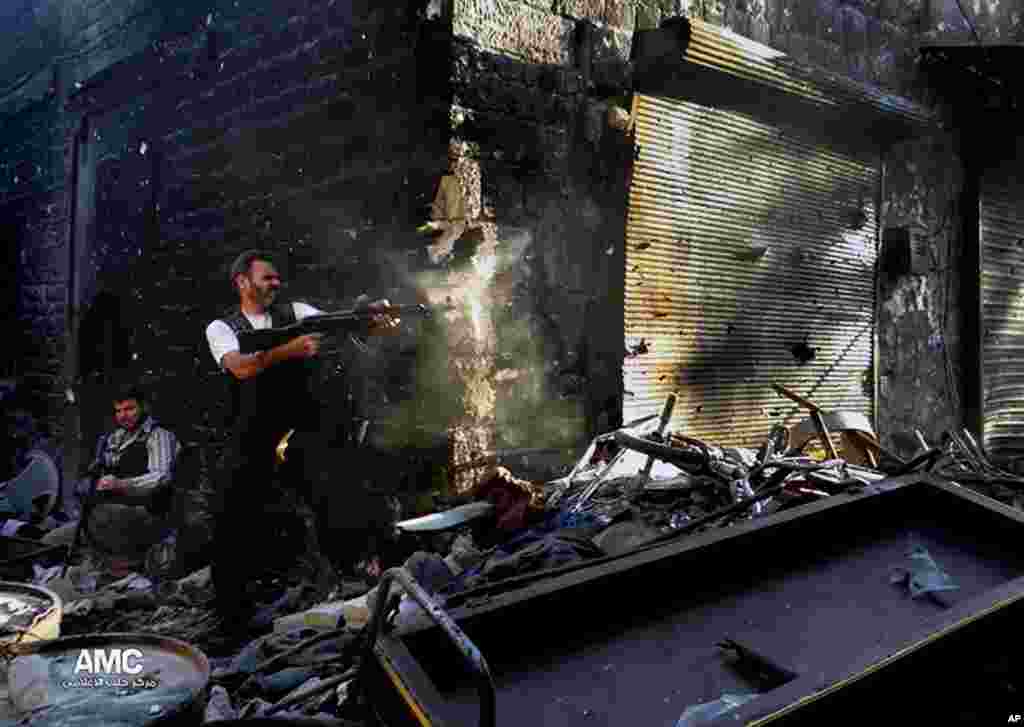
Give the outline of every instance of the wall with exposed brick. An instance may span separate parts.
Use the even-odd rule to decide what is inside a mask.
[[[415,231],[447,165],[449,28],[427,15],[425,3],[353,4],[335,1],[181,3],[175,12],[139,3],[82,4],[81,13],[102,15],[102,28],[77,14],[54,30],[41,15],[31,27],[50,44],[4,69],[20,87],[5,99],[4,167],[0,171],[0,207],[21,252],[17,276],[20,329],[31,334],[16,367],[48,407],[50,428],[74,451],[87,452],[99,431],[109,425],[109,380],[129,375],[149,384],[158,416],[185,441],[200,443],[209,475],[225,441],[226,385],[205,347],[204,327],[235,301],[226,276],[231,259],[245,248],[262,247],[275,253],[291,293],[325,309],[341,308],[362,292],[410,304],[419,298],[412,280],[424,243]],[[411,447],[410,472],[419,471],[418,452],[433,447],[458,394],[427,377],[411,380],[415,363],[445,371],[437,346],[413,344],[446,339],[444,319],[388,340],[365,354],[348,349],[324,359],[321,391],[328,400],[336,389],[335,365],[361,372],[365,385],[358,391],[371,415],[413,400],[398,423]],[[81,332],[76,358],[83,363],[76,407],[64,408],[68,276],[73,270],[78,279]],[[75,240],[71,236],[72,188],[91,197],[82,203]],[[80,179],[73,185],[74,134],[85,119],[88,132],[78,146]],[[114,347],[112,361],[98,355],[111,317]],[[37,84],[36,78],[57,79],[57,86]],[[65,410],[76,425],[64,432]]]
[[[458,0],[447,3],[348,3],[341,0],[222,0],[168,4],[148,0],[29,0],[4,6],[0,110],[0,212],[19,248],[17,316],[29,335],[17,365],[47,403],[54,433],[62,432],[67,278],[73,266],[78,271],[83,315],[102,290],[119,297],[129,365],[151,376],[163,415],[190,440],[219,442],[223,384],[203,348],[202,328],[232,297],[223,275],[230,256],[257,243],[279,251],[292,291],[328,308],[364,290],[413,300],[424,241],[414,233],[446,167],[450,137],[478,176],[479,204],[470,211],[477,229],[492,230],[502,261],[494,284],[499,430],[508,446],[566,444],[616,421],[620,392],[622,239],[632,142],[617,124],[630,101],[627,63],[634,32],[687,12],[805,60],[915,99],[926,98],[916,70],[917,48],[926,41],[970,39],[955,3],[704,0]],[[880,420],[886,444],[906,451],[914,425],[932,438],[959,419],[958,219],[955,145],[946,134],[891,150],[882,226],[914,226],[930,251],[928,268],[883,284],[880,305]],[[408,423],[404,433],[441,430],[459,395],[444,388],[444,346],[412,346],[406,337],[362,368],[370,372],[367,396]],[[85,149],[95,214],[71,251],[73,133],[86,115],[90,126]],[[1021,37],[1020,1],[967,7],[984,40],[1007,42]],[[388,361],[424,358],[436,373],[412,383]],[[104,396],[86,386],[82,422],[100,422]],[[77,440],[86,445],[97,425],[89,424]],[[460,244],[479,244],[472,232]]]

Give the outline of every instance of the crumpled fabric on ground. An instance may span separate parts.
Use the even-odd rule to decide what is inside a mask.
[[[430,594],[435,594],[447,585],[452,579],[454,575],[452,571],[441,556],[435,553],[418,551],[406,560],[404,567],[413,577],[420,586]]]
[[[254,631],[269,628],[278,617],[294,610],[297,606],[303,594],[304,588],[300,585],[285,590],[285,592],[272,602],[268,604],[262,604],[249,621],[248,627]]]
[[[527,538],[517,538],[519,547],[509,544],[501,548],[495,553],[480,567],[479,571],[467,577],[464,581],[465,588],[471,588],[482,582],[498,580],[525,573],[557,568],[587,559],[602,557],[606,554],[585,534],[575,530],[566,529],[549,533],[536,535],[532,542],[525,542]]]
[[[265,639],[259,639],[246,645],[235,657],[231,665],[228,669],[228,673],[239,673],[252,674],[260,663],[270,657],[265,648]]]
[[[495,505],[495,515],[497,527],[500,531],[511,532],[525,528],[531,516],[544,512],[544,499],[542,489],[527,481],[514,478],[509,470],[503,467],[497,467],[471,490],[470,495],[476,500],[484,500]]]
[[[272,703],[263,699],[256,697],[247,702],[240,710],[238,716],[240,720],[250,719],[261,716],[274,705]]]
[[[639,521],[626,521],[611,525],[593,538],[593,542],[609,555],[614,555],[630,551],[659,537],[660,531]]]
[[[225,688],[219,685],[215,685],[211,690],[207,702],[204,718],[205,723],[237,719],[238,714],[231,702],[230,696]]]
[[[455,538],[450,548],[449,555],[445,557],[444,561],[452,573],[457,576],[463,572],[480,564],[486,557],[486,553],[477,548],[470,534],[462,534]]]
[[[297,688],[313,677],[316,672],[316,668],[311,666],[285,668],[270,674],[256,674],[249,678],[246,685],[257,690],[260,694],[278,697]]]
[[[417,551],[404,562],[403,567],[428,594],[433,596],[443,592],[451,592],[456,575],[444,558],[437,554],[421,551]],[[375,607],[378,589],[375,587],[365,594],[366,606],[371,613]]]

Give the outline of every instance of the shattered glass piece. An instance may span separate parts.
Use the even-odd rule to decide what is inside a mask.
[[[917,598],[929,593],[959,590],[959,586],[948,573],[941,569],[925,547],[914,540],[912,535],[907,557],[913,561],[909,568],[897,568],[892,571],[889,579],[891,584],[906,584],[909,590],[911,598]]]
[[[718,717],[731,711],[757,697],[757,693],[726,693],[716,700],[687,707],[677,722],[675,727],[696,727],[710,722]]]

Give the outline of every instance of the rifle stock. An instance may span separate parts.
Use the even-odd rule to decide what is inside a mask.
[[[281,327],[241,332],[239,336],[240,353],[245,354],[272,349],[297,337],[308,334],[367,333],[369,324],[376,315],[390,315],[397,318],[408,317],[429,317],[433,314],[430,308],[421,304],[392,306],[386,309],[348,311],[310,316],[290,325]]]

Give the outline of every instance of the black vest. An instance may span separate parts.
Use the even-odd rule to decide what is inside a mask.
[[[110,468],[108,473],[118,478],[132,478],[146,474],[149,470],[149,459],[147,441],[148,437],[141,436],[122,450],[117,464]]]
[[[240,419],[245,419],[251,424],[255,421],[262,421],[276,428],[289,429],[308,424],[316,426],[311,420],[315,412],[311,391],[312,362],[308,358],[279,363],[246,381],[237,380],[230,372],[225,372],[230,382],[232,423],[238,423]],[[292,304],[286,303],[272,305],[269,310],[274,328],[292,324],[297,321]],[[237,309],[221,319],[238,335],[242,332],[253,330],[252,325],[241,311]]]

